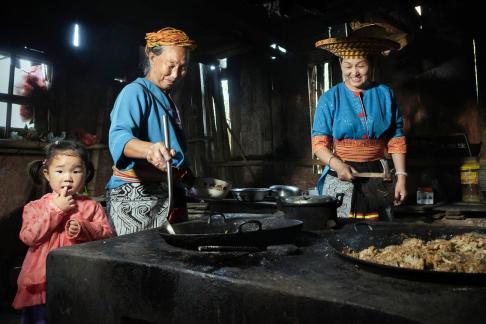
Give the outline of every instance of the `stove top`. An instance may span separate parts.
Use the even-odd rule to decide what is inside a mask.
[[[293,245],[271,246],[264,251],[200,252],[170,246],[162,238],[156,229],[107,240],[87,243],[54,250],[49,255],[47,271],[48,289],[47,297],[48,313],[52,322],[68,322],[77,323],[102,322],[106,324],[139,320],[151,323],[171,322],[184,323],[322,323],[323,319],[329,322],[350,322],[369,321],[403,323],[418,322],[432,323],[449,322],[481,323],[484,319],[484,305],[486,301],[486,288],[453,284],[422,282],[391,277],[367,271],[335,255],[325,239],[332,231],[301,233]]]

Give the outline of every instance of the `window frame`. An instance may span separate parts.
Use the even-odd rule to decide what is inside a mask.
[[[5,126],[0,125],[0,138],[6,139],[9,138],[12,130],[20,130],[23,128],[12,127],[12,105],[27,105],[32,104],[31,98],[24,96],[14,94],[15,80],[15,63],[17,59],[25,59],[47,65],[48,69],[49,79],[52,87],[53,63],[41,51],[33,50],[16,50],[0,47],[0,54],[5,55],[10,57],[10,62],[8,86],[7,94],[0,92],[0,102],[3,102],[7,104],[7,109],[6,113]],[[34,120],[34,129],[35,127],[35,118]]]

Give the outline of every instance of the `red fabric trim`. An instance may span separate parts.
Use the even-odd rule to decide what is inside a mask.
[[[391,153],[407,153],[407,146],[406,139],[405,135],[400,137],[395,137],[390,139],[387,144],[388,152]]]
[[[134,183],[139,183],[144,181],[148,176],[150,179],[150,174],[153,174],[153,178],[162,181],[166,180],[166,177],[162,179],[160,178],[161,172],[157,169],[152,170],[147,168],[132,169],[124,170],[123,171],[118,169],[112,165],[113,175],[127,182]],[[184,178],[188,174],[190,170],[187,168],[177,168],[173,166],[172,167],[173,176],[175,181],[179,181]],[[137,170],[141,175],[140,177],[137,173]]]
[[[360,162],[364,162],[376,160],[384,158],[385,146],[385,141],[378,139],[366,139],[358,140],[345,139],[341,140],[335,140],[335,155],[336,155],[343,160],[348,161]]]
[[[333,140],[331,136],[325,135],[318,135],[320,136],[316,136],[312,137],[312,152],[314,153],[323,148],[328,148],[326,149],[332,150],[333,144]]]

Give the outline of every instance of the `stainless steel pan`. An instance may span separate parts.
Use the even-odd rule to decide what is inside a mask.
[[[270,195],[271,191],[269,188],[234,188],[229,190],[231,191],[231,192],[236,199],[241,201],[252,202],[262,201]]]

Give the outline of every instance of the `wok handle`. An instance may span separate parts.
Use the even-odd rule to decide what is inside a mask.
[[[258,229],[257,231],[262,231],[262,223],[260,221],[256,220],[249,220],[239,225],[238,228],[237,233],[244,233],[243,229],[242,229],[244,225],[251,224],[257,224],[259,228]]]
[[[166,217],[169,217],[172,208],[173,198],[173,177],[172,172],[171,161],[167,161],[166,164],[167,179],[168,189],[168,216]],[[168,117],[165,113],[163,116],[163,120],[164,136],[165,143],[164,143],[167,149],[170,150],[170,135],[168,121]]]
[[[372,225],[368,224],[370,223],[364,222],[357,222],[359,223],[354,223],[354,228],[355,232],[356,232],[360,231],[358,230],[358,226],[367,226],[369,230],[369,231],[373,231],[374,230],[372,226]]]
[[[343,193],[337,193],[336,196],[336,207],[340,207],[342,205],[344,197],[345,194]]]
[[[258,252],[264,250],[260,247],[252,246],[198,246],[198,251],[203,252]]]
[[[167,161],[166,164],[168,191],[167,217],[164,223],[167,230],[171,234],[176,234],[174,230],[169,221],[170,213],[172,209],[173,199],[173,179],[171,161]],[[165,141],[165,145],[169,150],[170,148],[169,127],[168,123],[168,119],[167,115],[163,115],[163,124]]]
[[[220,216],[223,220],[224,223],[226,223],[226,219],[223,213],[217,212],[215,213],[213,213],[209,215],[208,220],[208,224],[211,224],[213,221],[213,217],[218,216]]]

